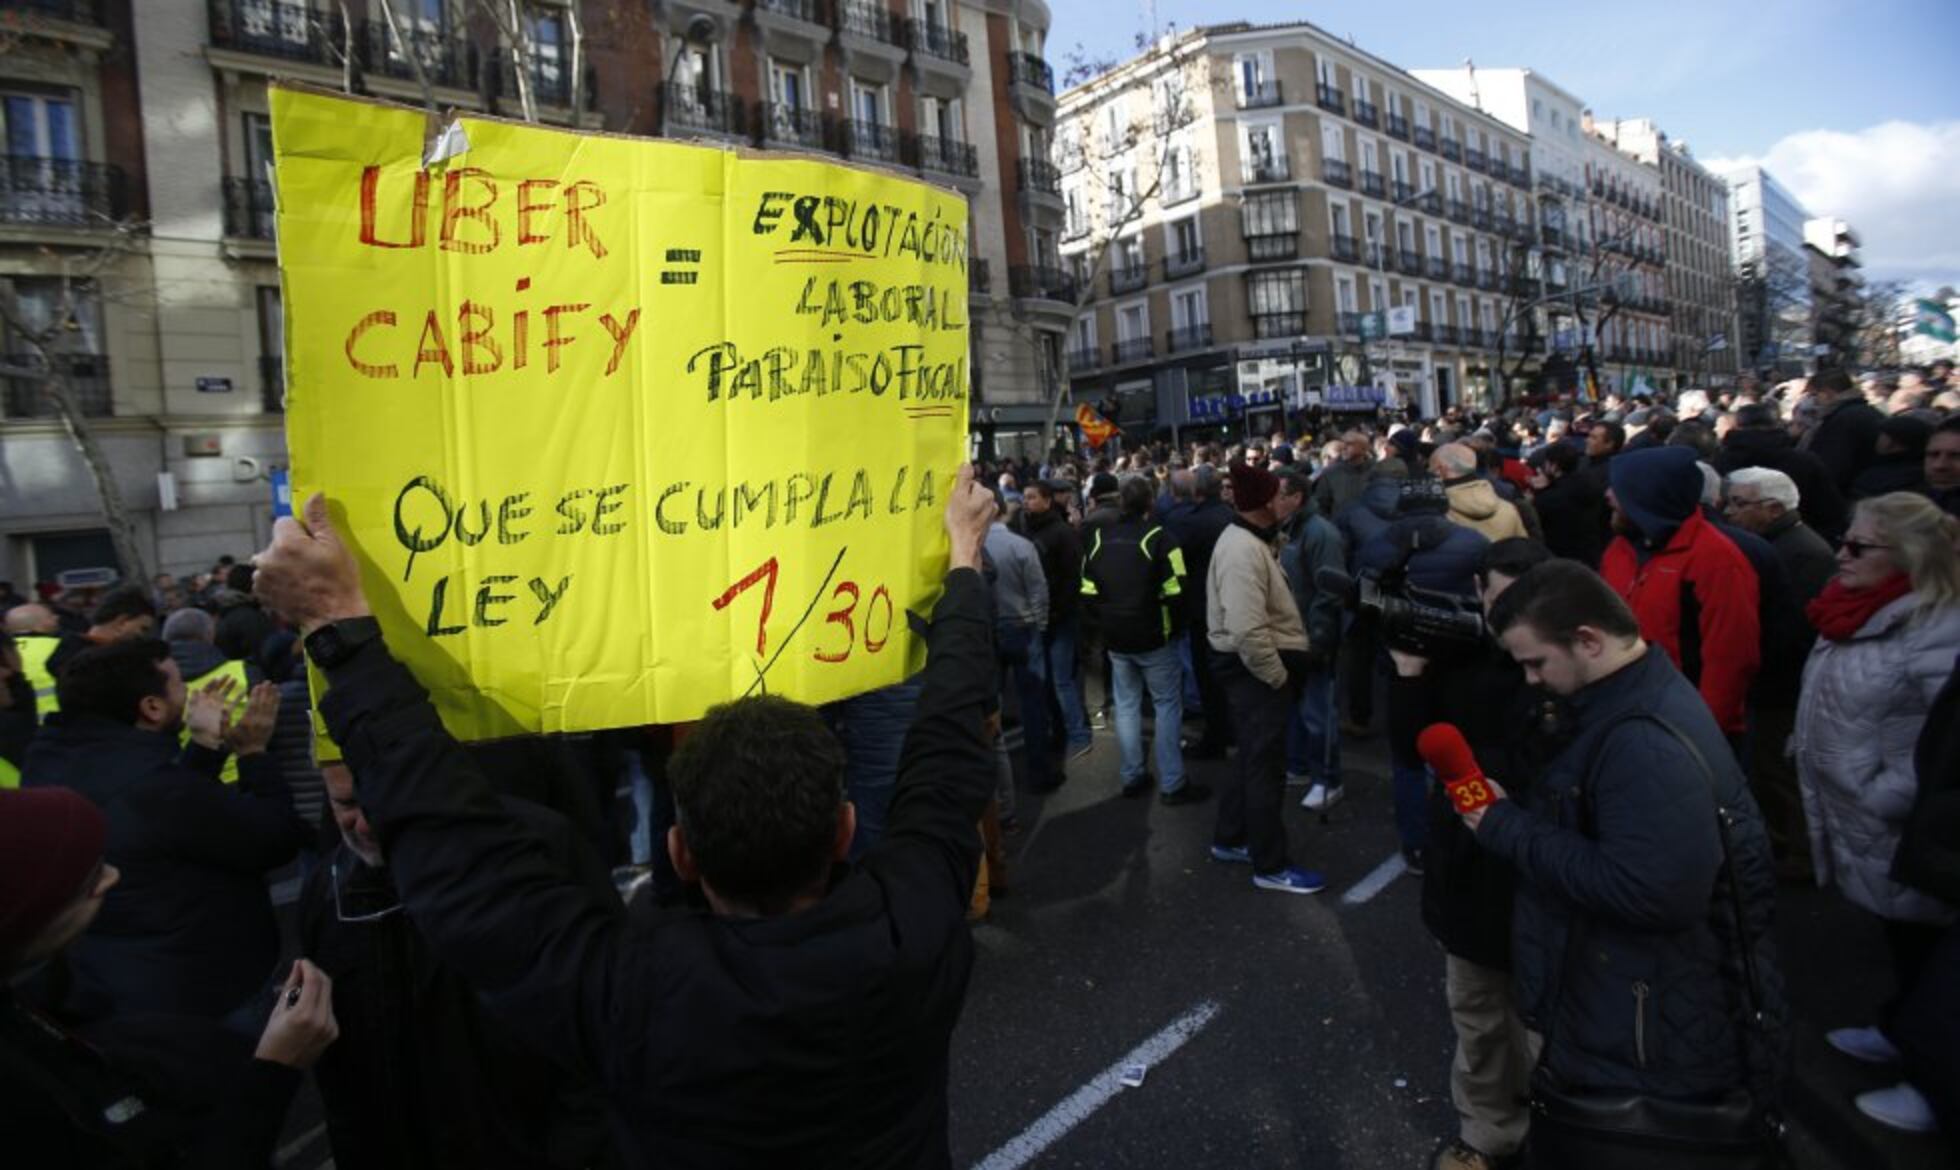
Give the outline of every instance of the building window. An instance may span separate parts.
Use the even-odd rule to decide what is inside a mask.
[[[1291,257],[1297,254],[1299,225],[1297,199],[1294,192],[1287,190],[1255,193],[1246,197],[1242,205],[1242,228],[1253,260]]]
[[[1202,262],[1202,245],[1198,216],[1187,216],[1170,222],[1167,226],[1167,255],[1180,265]]]
[[[1305,332],[1306,294],[1304,274],[1296,270],[1285,271],[1249,273],[1247,277],[1248,308],[1254,328],[1255,337],[1260,339],[1295,336]]]
[[[1335,281],[1336,305],[1337,311],[1344,315],[1356,312],[1356,287],[1352,278],[1347,276],[1336,276]]]
[[[1170,298],[1173,328],[1179,330],[1191,330],[1209,323],[1208,306],[1205,286],[1201,284],[1188,288],[1174,291]]]
[[[85,416],[107,416],[112,413],[112,399],[106,359],[101,356],[102,335],[100,303],[95,289],[84,281],[74,281],[67,290],[66,301],[74,328],[55,334],[61,353],[54,359],[66,374],[68,385]],[[9,325],[4,336],[7,365],[18,373],[5,377],[5,414],[14,417],[52,417],[55,411],[45,394],[46,379],[34,373],[48,368],[43,353]],[[64,303],[63,281],[57,278],[17,276],[3,278],[10,287],[16,316],[32,337],[46,337]]]
[[[260,345],[260,384],[262,409],[268,413],[284,413],[283,332],[283,310],[281,290],[278,286],[259,286],[256,290],[258,326]]]
[[[1256,182],[1282,180],[1289,176],[1281,127],[1275,123],[1243,123],[1242,155],[1244,163],[1243,181]]]

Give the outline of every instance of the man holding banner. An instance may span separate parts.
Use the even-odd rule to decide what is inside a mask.
[[[994,786],[993,752],[983,729],[992,694],[991,614],[979,564],[995,502],[962,465],[944,511],[951,561],[927,636],[927,665],[884,841],[855,868],[843,867],[855,820],[842,788],[842,751],[812,707],[761,695],[713,708],[671,763],[679,823],[667,844],[682,877],[700,881],[713,913],[677,913],[622,922],[548,862],[543,846],[508,820],[490,786],[441,721],[424,688],[385,646],[352,554],[317,494],[306,503],[304,523],[283,517],[257,563],[256,593],[304,633],[309,656],[331,683],[321,712],[358,780],[360,801],[390,860],[404,905],[443,961],[512,1007],[512,1021],[538,1050],[570,1067],[592,1070],[606,1090],[634,1165],[904,1167],[947,1165],[947,1058],[974,957],[963,914],[980,863],[976,824]]]

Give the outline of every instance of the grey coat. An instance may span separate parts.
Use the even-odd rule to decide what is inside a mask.
[[[1917,594],[1909,594],[1880,609],[1849,640],[1818,639],[1806,663],[1793,743],[1818,882],[1835,884],[1847,899],[1887,919],[1943,924],[1955,921],[1955,909],[1942,901],[1891,879],[1892,861],[1918,790],[1912,753],[1928,712],[1960,652],[1960,604],[1920,613]]]

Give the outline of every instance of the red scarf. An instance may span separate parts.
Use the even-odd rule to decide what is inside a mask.
[[[1819,595],[1806,605],[1806,616],[1822,636],[1833,641],[1844,641],[1854,636],[1878,610],[1911,592],[1911,580],[1906,574],[1896,573],[1879,584],[1865,589],[1849,589],[1835,576]]]

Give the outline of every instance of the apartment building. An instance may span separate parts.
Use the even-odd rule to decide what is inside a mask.
[[[1665,221],[1659,168],[1620,150],[1614,141],[1603,135],[1588,110],[1582,116],[1587,191],[1588,245],[1583,257],[1585,283],[1598,291],[1596,306],[1588,323],[1589,356],[1605,390],[1645,392],[1669,388],[1672,381],[1673,344],[1666,281]]]
[[[1068,362],[1076,399],[1117,401],[1125,427],[1144,434],[1214,427],[1236,432],[1264,432],[1335,387],[1375,386],[1430,415],[1459,402],[1490,402],[1517,274],[1515,254],[1535,229],[1525,136],[1309,23],[1209,26],[1167,38],[1140,56],[1063,95],[1058,141],[1068,215],[1061,248],[1070,278],[1088,287],[1068,338]],[[1509,337],[1513,356],[1527,343],[1520,328]]]
[[[394,27],[374,0],[30,0],[15,5],[0,81],[8,132],[7,184],[0,198],[0,276],[31,329],[71,290],[75,327],[60,354],[135,521],[150,570],[190,572],[263,544],[273,508],[269,478],[284,466],[282,334],[269,164],[268,82],[280,77],[419,105],[427,95],[444,108],[625,133],[682,137],[813,153],[896,170],[964,192],[970,204],[974,423],[985,441],[995,425],[1039,417],[1055,383],[1065,319],[1037,294],[1040,257],[1054,258],[1063,205],[1047,142],[1055,114],[1052,73],[1041,55],[1050,16],[1042,0],[530,0],[513,30],[473,0],[393,0]],[[22,582],[115,563],[91,474],[41,395],[34,360],[9,330],[1,434],[8,474],[0,517],[0,577]]]
[[[1808,219],[1804,226],[1804,245],[1812,305],[1811,329],[1814,355],[1822,362],[1855,364],[1858,360],[1862,315],[1863,283],[1859,236],[1846,221],[1828,216]]]
[[[1673,141],[1650,119],[1624,119],[1596,124],[1596,133],[1622,151],[1659,170],[1662,196],[1666,259],[1664,292],[1669,306],[1674,388],[1724,386],[1733,381],[1737,369],[1736,354],[1741,347],[1735,308],[1735,271],[1731,251],[1727,182],[1700,165],[1685,142]]]
[[[1797,199],[1764,168],[1752,164],[1724,174],[1730,190],[1732,252],[1737,263],[1737,297],[1742,345],[1737,361],[1743,367],[1771,377],[1792,377],[1804,372],[1811,356],[1812,318],[1809,265],[1804,252],[1804,225],[1809,216]]]

